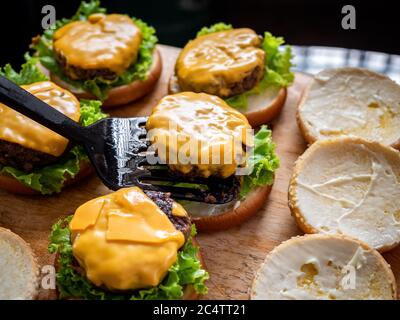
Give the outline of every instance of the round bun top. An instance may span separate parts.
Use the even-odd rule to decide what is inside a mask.
[[[326,69],[316,75],[310,85],[306,90],[298,110],[298,117],[301,128],[308,142],[312,143],[316,140],[335,137],[352,135],[380,142],[386,145],[391,145],[397,148],[400,147],[400,103],[400,86],[386,76],[365,69],[355,68]]]
[[[251,292],[251,299],[293,300],[316,299],[332,300],[369,299],[396,299],[395,279],[389,266],[377,251],[356,240],[342,236],[322,235],[308,235],[292,238],[275,248],[267,257],[256,275]]]
[[[349,137],[317,141],[297,160],[289,190],[289,204],[302,229],[307,232],[332,233],[344,234],[361,240],[377,250],[384,251],[396,246],[400,241],[400,152],[376,142],[370,142],[360,138]]]
[[[22,300],[35,299],[38,293],[39,279],[39,267],[36,261],[36,259],[29,245],[24,240],[14,233],[9,230],[0,227],[0,300]]]

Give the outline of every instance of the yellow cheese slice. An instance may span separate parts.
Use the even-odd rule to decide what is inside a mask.
[[[185,243],[184,235],[174,227],[165,213],[137,187],[121,189],[121,190],[93,200],[79,207],[70,223],[70,228],[72,232],[73,246],[73,255],[85,271],[87,278],[97,286],[103,285],[112,290],[131,290],[156,286],[160,283],[177,258],[177,251]]]
[[[184,91],[188,91],[203,92],[211,94],[215,94],[219,93],[222,97],[226,97],[231,93],[228,89],[220,88],[219,83],[223,82],[229,87],[233,86],[237,83],[242,81],[257,68],[264,68],[265,53],[260,47],[262,39],[252,30],[247,28],[240,28],[225,31],[217,32],[202,36],[190,41],[182,50],[177,60],[175,68],[180,88]]]
[[[172,215],[179,217],[183,217],[187,216],[187,212],[186,211],[183,207],[183,206],[176,202],[174,202],[172,208]]]
[[[73,218],[70,223],[70,231],[82,231],[89,227],[94,225],[106,201],[104,198],[99,198],[90,201],[79,207],[76,211]]]
[[[58,157],[63,154],[68,144],[68,140],[43,126],[24,116],[3,104],[0,103],[0,140],[4,140],[9,142],[18,144],[26,148],[38,151]],[[73,94],[68,91],[61,88],[55,84],[49,81],[45,81],[23,86],[21,87],[78,123],[80,117],[80,104]]]
[[[213,175],[225,178],[235,173],[237,167],[244,164],[236,159],[246,159],[246,154],[243,149],[243,145],[251,146],[253,142],[251,138],[252,131],[247,119],[243,114],[227,105],[225,101],[216,96],[202,93],[184,92],[164,97],[154,109],[146,124],[150,139],[160,158],[163,162],[168,164],[171,169],[186,174],[194,173],[198,176],[208,177]]]
[[[53,42],[54,49],[65,61],[68,65],[78,67],[84,69],[107,69],[119,74],[123,73],[136,59],[142,39],[142,34],[140,30],[129,16],[117,14],[103,15],[105,14],[95,14],[90,16],[88,20],[71,22],[55,32]]]

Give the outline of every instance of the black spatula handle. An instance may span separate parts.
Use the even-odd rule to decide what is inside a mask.
[[[89,132],[79,125],[79,124],[47,104],[19,86],[9,80],[3,76],[0,76],[0,102],[15,110],[33,120],[66,138],[74,141],[78,143],[83,143],[89,139]]]

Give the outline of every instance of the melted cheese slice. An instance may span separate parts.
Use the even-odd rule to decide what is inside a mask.
[[[4,140],[9,142],[18,144],[26,148],[38,151],[58,157],[64,152],[68,144],[68,140],[39,124],[8,107],[0,103],[0,140]],[[63,89],[51,82],[45,81],[23,86],[23,88],[57,110],[61,112],[73,120],[78,122],[80,118],[80,102],[68,91]]]
[[[178,249],[184,244],[184,235],[175,228],[163,211],[137,187],[122,189],[116,192],[90,201],[79,207],[70,223],[73,241],[73,255],[86,272],[87,278],[97,286],[103,285],[112,290],[123,290],[143,288],[157,286],[162,280],[170,268],[176,261]]]
[[[172,215],[179,217],[183,217],[187,216],[187,213],[183,206],[176,202],[173,202],[172,211]]]
[[[177,60],[176,67],[176,72],[179,84],[182,90],[189,90],[194,87],[198,91],[213,93],[203,89],[206,88],[212,88],[214,84],[218,85],[222,78],[224,83],[233,84],[238,83],[251,73],[257,66],[264,67],[265,52],[259,48],[261,41],[260,37],[251,29],[243,28],[219,32],[201,36],[189,42],[181,52]]]
[[[251,298],[257,300],[387,300],[392,300],[396,299],[394,291],[395,281],[394,276],[389,266],[377,251],[369,248],[357,241],[343,236],[315,235],[308,235],[293,238],[278,246],[269,254],[256,275],[251,292]]]
[[[146,124],[149,136],[161,160],[169,165],[171,169],[186,174],[193,172],[198,176],[208,177],[213,174],[226,178],[233,174],[238,166],[238,157],[245,157],[241,144],[252,145],[251,128],[245,116],[238,111],[228,106],[223,100],[218,97],[202,93],[185,92],[164,97],[154,109]]]
[[[341,136],[352,135],[380,142],[389,146],[400,141],[400,86],[386,76],[365,69],[353,68],[326,69],[316,75],[299,108],[299,118],[305,129],[314,140],[332,138]]]
[[[77,21],[69,23],[55,32],[53,40],[54,49],[65,58],[67,64],[84,69],[109,69],[117,74],[121,74],[136,60],[140,44],[142,40],[142,35],[140,30],[129,16],[116,14],[105,15],[101,14],[95,14],[90,16],[87,21]]]
[[[289,192],[291,205],[294,211],[300,215],[306,224],[319,232],[333,234],[337,233],[347,235],[361,240],[377,250],[384,250],[400,243],[400,152],[378,143],[370,142],[357,138],[338,138],[327,140],[321,140],[312,145],[300,159],[296,165]]]

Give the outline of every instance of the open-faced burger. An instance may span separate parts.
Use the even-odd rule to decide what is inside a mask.
[[[154,29],[141,20],[121,14],[107,14],[105,8],[100,7],[100,2],[93,0],[89,2],[82,2],[76,14],[71,18],[57,21],[54,28],[46,30],[43,35],[33,39],[32,47],[39,58],[41,63],[50,73],[51,79],[58,84],[74,93],[78,98],[93,99],[99,99],[103,101],[103,107],[110,107],[125,104],[140,98],[150,92],[156,84],[161,72],[161,59],[158,51],[155,47],[157,42]]]
[[[181,202],[192,218],[198,229],[202,231],[211,231],[225,229],[241,223],[254,214],[263,206],[269,195],[274,179],[274,173],[279,165],[279,161],[274,151],[275,147],[272,141],[271,132],[266,126],[262,126],[255,136],[248,121],[242,113],[231,107],[222,99],[216,96],[203,93],[184,92],[164,97],[153,110],[147,122],[148,137],[152,144],[152,151],[156,152],[160,164],[167,164],[171,172],[180,177],[185,177],[185,185],[168,182],[173,186],[186,186],[202,189],[205,184],[189,182],[194,178],[211,179],[215,177],[226,179],[236,176],[237,183],[232,185],[232,189],[225,191],[236,196],[235,200],[222,204],[217,204],[212,198],[206,203],[187,201]]]
[[[168,194],[155,192],[144,192],[136,187],[124,189],[92,200],[79,207],[74,215],[60,221],[53,226],[50,239],[49,252],[56,253],[57,285],[59,298],[92,299],[122,299],[135,300],[158,299],[194,299],[208,291],[204,283],[209,277],[204,268],[198,248],[194,240],[195,230],[185,210],[170,198]]]
[[[82,147],[72,144],[68,140],[8,107],[0,102],[0,187],[12,192],[26,194],[49,194],[60,192],[63,187],[76,181],[91,172],[89,160]],[[19,73],[14,71],[9,64],[0,69],[0,73],[52,107],[84,126],[88,125],[106,116],[100,109],[101,102],[93,100],[78,100],[73,94],[50,81],[37,67],[37,59],[28,57],[28,61],[23,66]]]

